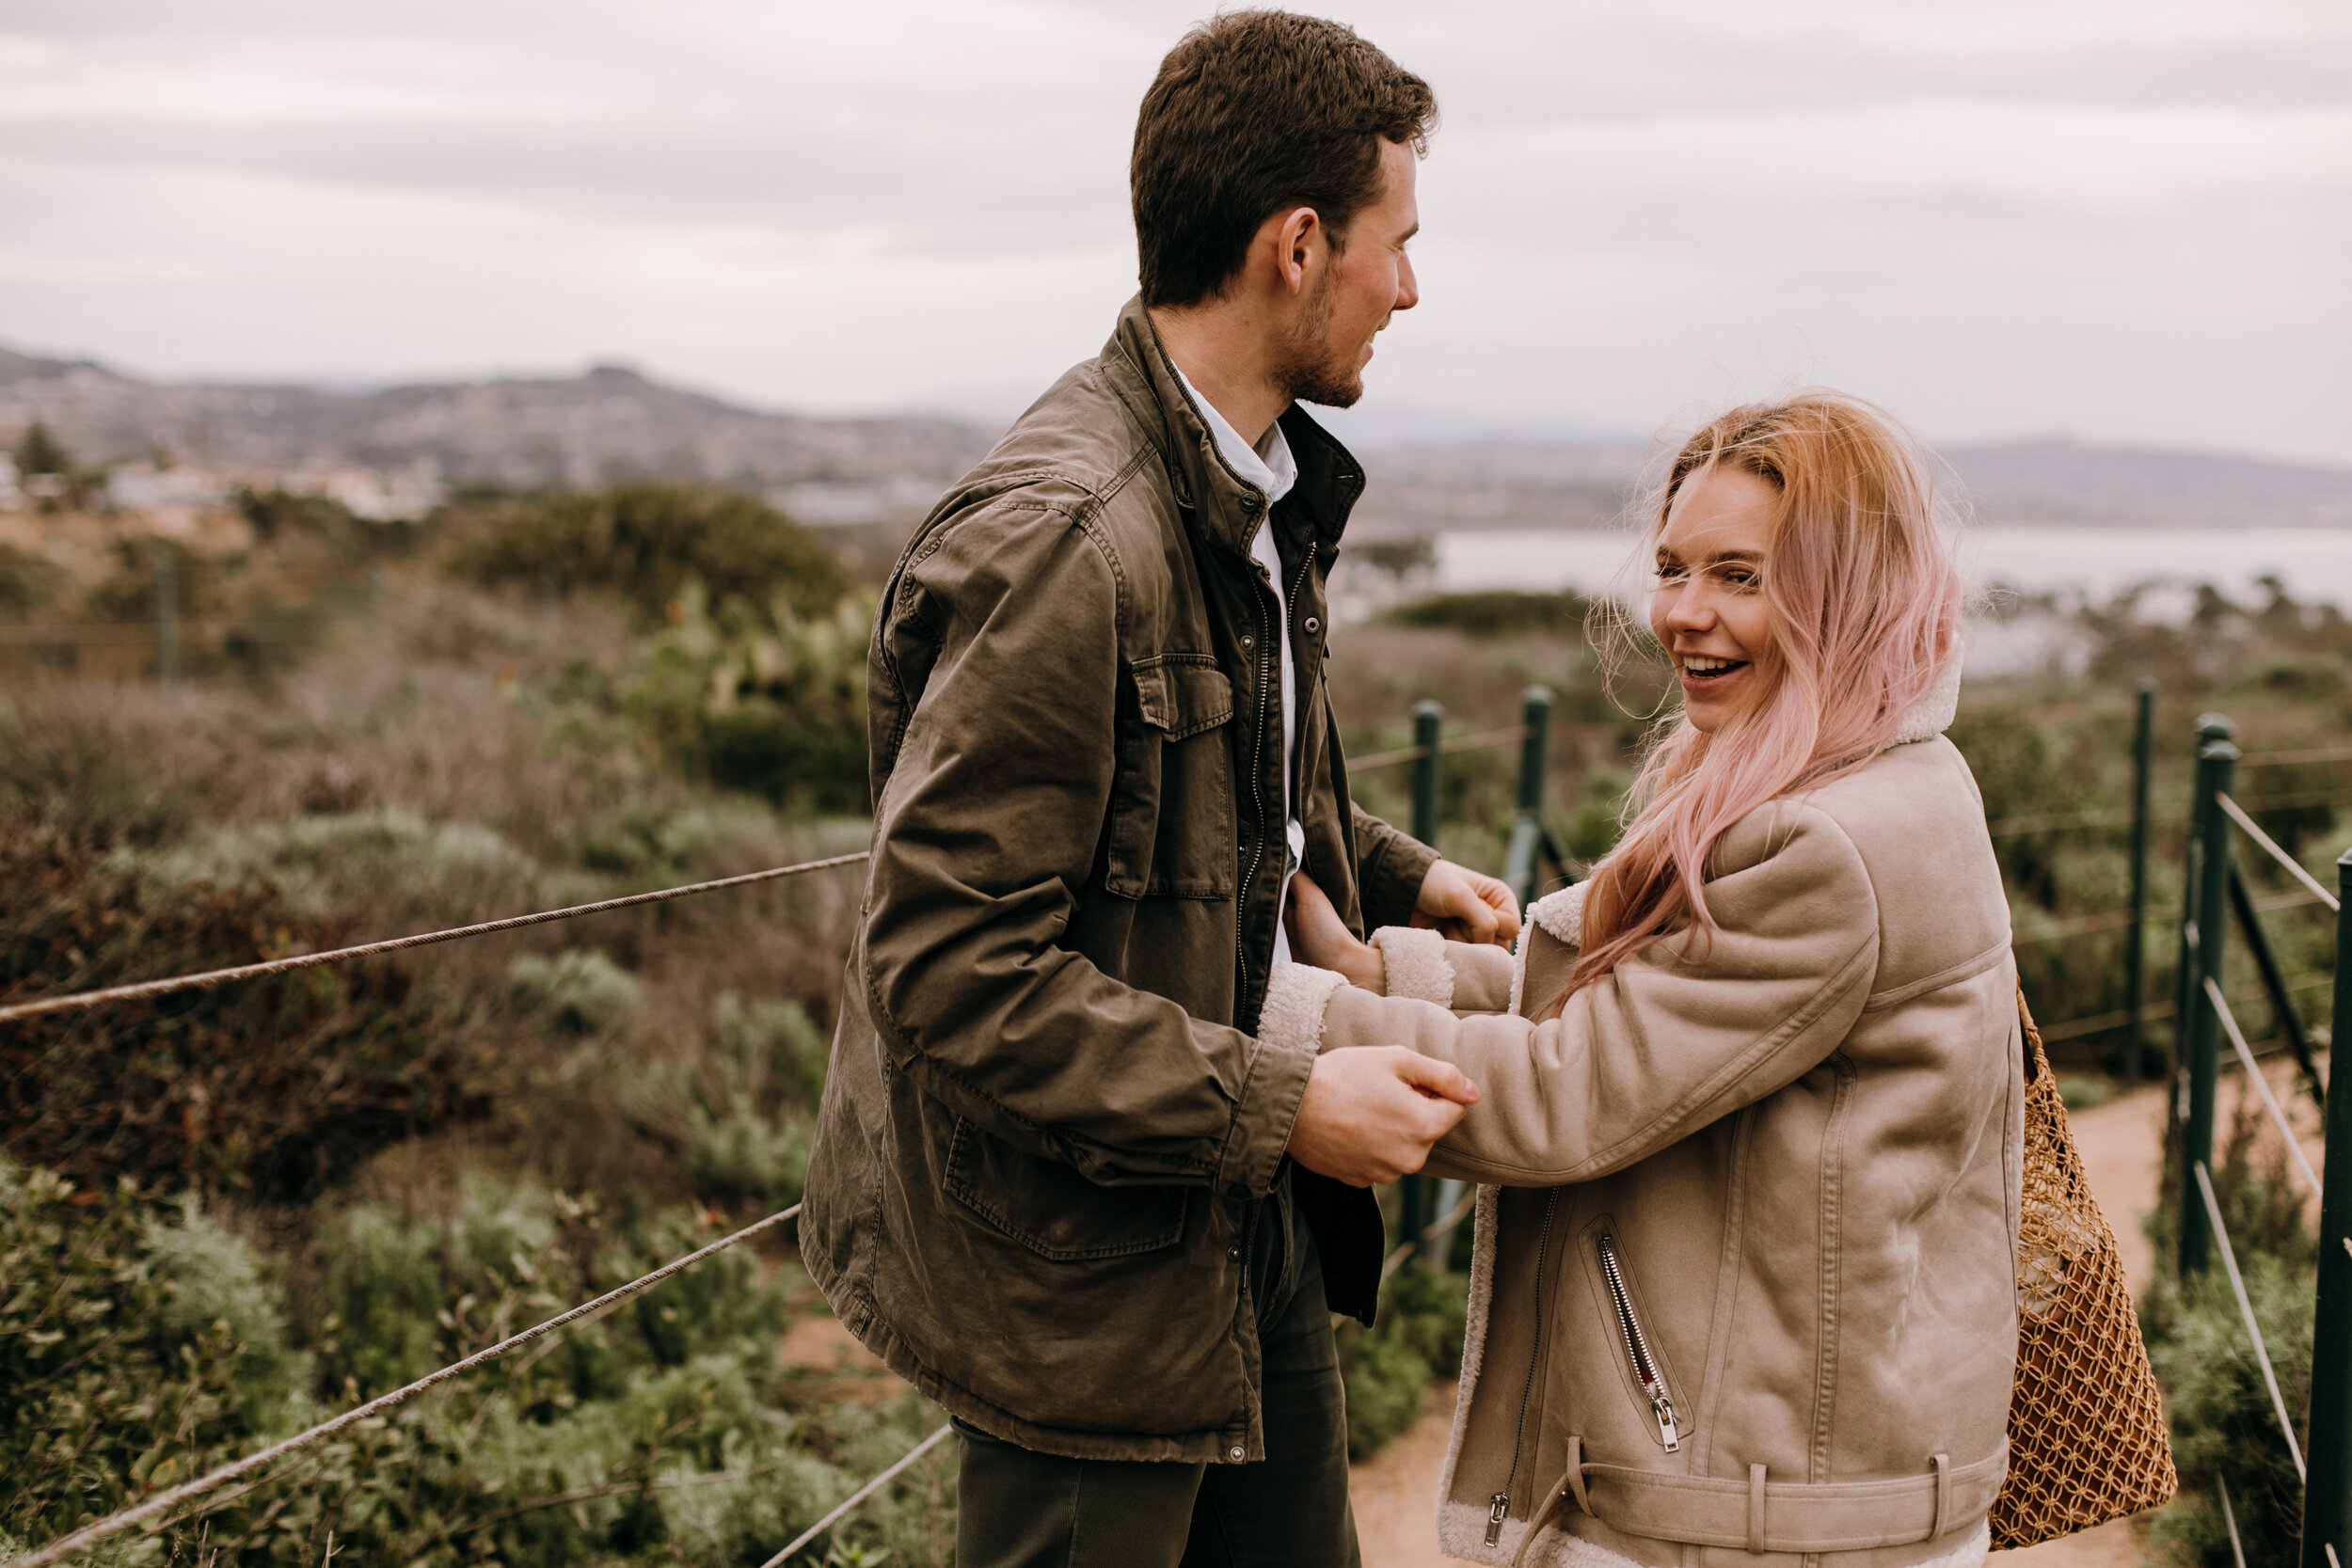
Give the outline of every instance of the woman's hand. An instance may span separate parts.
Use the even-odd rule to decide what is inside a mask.
[[[1302,872],[1294,875],[1284,918],[1293,955],[1298,961],[1342,974],[1359,987],[1385,994],[1385,967],[1380,951],[1358,940],[1319,885]]]
[[[1520,917],[1517,903],[1505,882],[1440,859],[1427,872],[1409,923],[1414,927],[1438,929],[1446,939],[1475,944],[1486,942],[1510,947],[1518,936]]]

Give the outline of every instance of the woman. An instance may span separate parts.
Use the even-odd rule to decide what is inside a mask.
[[[1639,815],[1588,882],[1538,901],[1514,956],[1393,928],[1359,944],[1309,885],[1293,918],[1303,963],[1279,973],[1261,1035],[1307,1049],[1406,1042],[1457,1066],[1485,1089],[1428,1168],[1481,1181],[1467,1348],[1438,1523],[1445,1550],[1474,1561],[1591,1565],[1970,1565],[1987,1552],[1986,1513],[2002,1481],[2015,1338],[2012,1266],[2024,1097],[2007,907],[1974,780],[1944,731],[1956,704],[1961,593],[1917,454],[1883,417],[1851,400],[1814,394],[1724,415],[1680,450],[1656,514],[1650,628],[1678,672],[1684,700],[1636,784]]]

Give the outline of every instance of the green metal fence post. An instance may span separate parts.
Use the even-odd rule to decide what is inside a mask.
[[[1411,776],[1413,837],[1435,847],[1438,832],[1439,744],[1443,709],[1435,700],[1418,703],[1413,711],[1415,757]]]
[[[2238,751],[2228,739],[2211,739],[2199,749],[2193,801],[2194,834],[2199,843],[2194,963],[2185,1019],[2185,1062],[2188,1079],[2188,1110],[2184,1132],[2183,1190],[2180,1267],[2184,1276],[2203,1271],[2210,1243],[2209,1223],[2186,1176],[2201,1164],[2211,1165],[2216,1103],[2218,1020],[2202,988],[2204,980],[2221,981],[2230,911],[2228,893],[2232,825],[2218,802],[2230,789]]]
[[[2126,1028],[2122,1078],[2127,1087],[2137,1084],[2141,1074],[2144,1046],[2146,887],[2154,683],[2144,680],[2137,689],[2134,758],[2134,810],[2131,841],[2130,887],[2130,924],[2125,934],[2124,967],[2125,1002],[2130,1014]]]
[[[2185,1042],[2195,991],[2197,919],[2202,847],[2198,830],[2200,818],[2192,804],[2187,829],[2182,911],[2176,955],[2170,1058],[2168,1067],[2168,1126],[2175,1139],[2185,1116],[2184,1074],[2186,1056]],[[2230,738],[2233,732],[2231,721],[2222,715],[2208,712],[2198,720],[2198,747]]]
[[[1541,867],[1546,838],[1542,814],[1553,694],[1542,686],[1532,686],[1523,692],[1523,729],[1518,783],[1518,813],[1502,875],[1522,910],[1534,900],[1541,877]]]
[[[2302,1530],[2301,1568],[2352,1568],[2352,1092],[2340,1092],[2331,1098],[2326,1112],[2327,1143],[2319,1231],[2319,1259],[2308,1445],[2308,1478]],[[2352,976],[2352,931],[2339,914],[2330,1039],[2330,1076],[2337,1044],[2352,1037],[2352,1001],[2345,985]],[[2340,895],[2352,895],[2352,850],[2337,862]]]
[[[1416,705],[1413,710],[1415,757],[1412,766],[1412,836],[1434,848],[1438,832],[1439,767],[1443,709],[1436,701],[1425,700]],[[1414,1244],[1418,1256],[1421,1232],[1436,1218],[1431,1201],[1432,1180],[1416,1174],[1406,1176],[1399,1184],[1400,1243]]]

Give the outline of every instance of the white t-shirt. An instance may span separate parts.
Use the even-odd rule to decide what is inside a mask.
[[[1270,520],[1271,507],[1293,488],[1298,476],[1295,461],[1279,424],[1270,425],[1254,449],[1191,384],[1179,368],[1176,375],[1201,412],[1223,458],[1240,478],[1265,493],[1268,509],[1252,540],[1250,553],[1269,578],[1278,610],[1274,633],[1279,651],[1279,715],[1286,846],[1293,873],[1302,864],[1306,839],[1297,813],[1293,768],[1296,702],[1296,665],[1288,636],[1287,590]],[[1278,919],[1273,957],[1276,964],[1290,961],[1287,933]],[[1282,897],[1287,904],[1288,875],[1282,882]]]

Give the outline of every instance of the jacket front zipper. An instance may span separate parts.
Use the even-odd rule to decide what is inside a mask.
[[[1485,1541],[1489,1546],[1498,1544],[1522,1456],[1528,1415],[1544,1347],[1544,1274],[1549,1236],[1559,1194],[1556,1187],[1547,1192],[1536,1258],[1534,1287],[1534,1337],[1518,1410],[1513,1454],[1504,1489],[1492,1496]]]
[[[1597,1238],[1599,1261],[1614,1307],[1633,1372],[1650,1402],[1666,1452],[1678,1452],[1680,1435],[1672,1397],[1650,1348],[1624,1281],[1613,1235],[1605,1231]]]
[[[1265,791],[1259,784],[1259,772],[1265,763],[1265,704],[1279,697],[1282,687],[1268,688],[1267,680],[1282,678],[1282,669],[1270,667],[1275,639],[1265,634],[1265,599],[1259,594],[1260,589],[1274,590],[1259,562],[1249,562],[1249,598],[1259,613],[1259,641],[1269,645],[1259,650],[1259,721],[1252,725],[1249,739],[1249,803],[1259,811],[1259,844],[1249,851],[1249,868],[1242,877],[1242,909],[1249,905],[1249,890],[1259,879],[1259,867],[1265,864]],[[1244,932],[1237,907],[1232,936],[1232,962],[1244,995],[1249,994],[1249,937]],[[1279,832],[1289,840],[1289,801],[1284,801],[1284,818]],[[1269,508],[1260,529],[1275,527],[1274,512]],[[1282,905],[1275,902],[1275,922],[1282,922]]]

